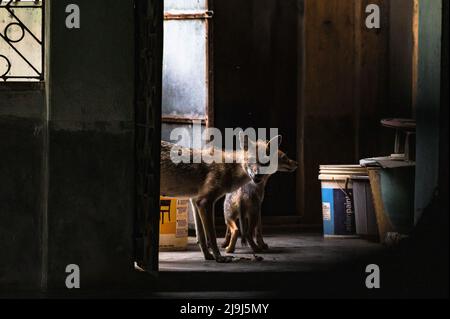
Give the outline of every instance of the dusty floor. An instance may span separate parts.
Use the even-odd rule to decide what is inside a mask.
[[[158,284],[159,296],[185,297],[196,298],[235,298],[248,297],[259,298],[263,297],[272,298],[282,297],[286,298],[303,297],[307,298],[328,296],[333,297],[351,296],[358,297],[367,293],[367,289],[365,285],[365,267],[371,263],[378,263],[378,257],[385,249],[382,245],[361,239],[324,239],[322,235],[317,233],[294,232],[292,233],[274,233],[270,235],[265,235],[265,240],[271,249],[266,253],[256,254],[264,259],[260,261],[255,259],[251,249],[237,244],[233,262],[226,264],[219,264],[213,261],[205,261],[197,245],[194,237],[189,237],[188,250],[181,252],[160,252],[160,270]],[[218,238],[218,244],[222,243],[224,238]]]
[[[188,250],[183,252],[160,252],[160,273],[154,274],[134,272],[127,285],[98,290],[60,291],[41,293],[7,295],[8,297],[25,298],[29,297],[48,298],[143,298],[205,299],[214,298],[221,299],[260,298],[265,299],[292,298],[392,298],[410,296],[428,296],[428,292],[436,293],[434,288],[438,280],[430,284],[426,266],[430,258],[424,259],[425,263],[413,264],[411,260],[417,261],[423,258],[411,258],[411,253],[416,254],[415,246],[410,250],[391,250],[379,244],[360,239],[323,239],[321,234],[298,232],[288,233],[273,233],[264,237],[270,248],[268,253],[257,254],[264,259],[260,261],[254,260],[251,250],[238,245],[234,261],[227,264],[219,264],[214,261],[205,261],[193,237],[189,238]],[[370,264],[377,264],[381,270],[381,289],[368,289],[366,285],[366,267]],[[436,274],[439,281],[442,269]],[[219,244],[224,239],[220,237]]]
[[[279,234],[275,235],[266,235],[265,240],[270,248],[268,252],[255,254],[259,257],[263,257],[262,261],[256,261],[250,247],[242,247],[239,240],[236,246],[236,252],[230,255],[235,257],[232,263],[224,264],[219,264],[209,261],[204,261],[203,256],[198,247],[194,237],[189,237],[189,243],[187,251],[175,252],[160,252],[160,271],[169,271],[174,272],[181,271],[236,272],[303,272],[327,270],[337,265],[356,259],[372,255],[382,249],[381,245],[361,239],[325,239],[319,234]],[[219,244],[223,243],[223,238],[218,239]],[[220,249],[224,255],[224,249]]]

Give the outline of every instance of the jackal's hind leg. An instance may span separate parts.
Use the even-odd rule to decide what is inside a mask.
[[[255,243],[254,238],[249,236],[248,239],[249,244],[251,247],[253,251],[253,252],[258,253],[259,253],[263,250]]]

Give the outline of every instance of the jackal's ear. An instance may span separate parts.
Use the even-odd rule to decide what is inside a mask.
[[[239,138],[240,148],[247,151],[249,148],[249,143],[251,142],[249,136],[243,133],[243,131],[240,131],[239,134]]]
[[[282,141],[282,137],[281,135],[277,135],[268,142],[267,145],[270,147],[272,143],[277,143],[277,146],[280,146]]]

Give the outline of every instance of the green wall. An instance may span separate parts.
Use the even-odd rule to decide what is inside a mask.
[[[1,85],[0,93],[0,293],[15,290],[50,288],[65,290],[66,268],[68,264],[80,265],[82,288],[122,284],[128,280],[127,274],[133,274],[133,226],[135,206],[135,106],[134,102],[135,58],[134,1],[77,0],[81,13],[81,29],[69,29],[65,28],[66,6],[74,1],[62,0],[49,0],[47,4],[46,28],[48,36],[46,45],[47,59],[45,85],[22,86]]]
[[[418,76],[416,118],[417,118],[416,177],[415,222],[417,223],[421,216],[423,210],[431,201],[434,193],[438,186],[439,176],[439,158],[441,91],[441,60],[442,16],[442,0],[436,0],[432,1],[426,0],[420,0],[419,5],[419,53]]]
[[[73,263],[80,266],[84,287],[105,282],[112,283],[124,280],[123,273],[133,268],[132,241],[134,202],[134,15],[133,1],[77,0],[81,13],[81,29],[69,29],[65,27],[65,7],[74,1],[60,0],[50,2],[50,12],[51,16],[49,82],[48,199],[47,219],[48,239],[44,244],[47,254],[48,284],[50,288],[65,288],[65,266]]]

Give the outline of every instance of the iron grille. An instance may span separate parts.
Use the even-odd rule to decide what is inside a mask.
[[[4,52],[0,52],[0,77],[3,81],[12,80],[27,80],[44,81],[44,42],[45,28],[44,24],[45,18],[45,4],[44,0],[0,0],[0,20],[3,16],[6,22],[6,18],[13,20],[9,22],[3,30],[0,30],[0,41],[4,41],[21,59],[29,68],[29,74],[18,74],[10,75],[13,65],[10,56]],[[21,19],[22,14],[17,14],[16,10],[40,10],[41,24],[41,30],[40,39]],[[29,53],[25,52],[18,44],[25,41],[35,42],[40,48],[40,65],[36,65],[30,58]],[[18,28],[20,36],[16,38],[12,38],[9,34],[10,28]]]

